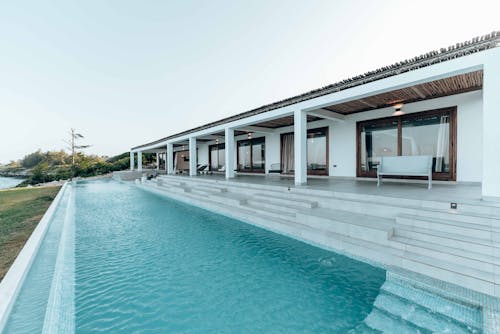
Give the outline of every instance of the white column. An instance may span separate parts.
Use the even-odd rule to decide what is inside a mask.
[[[142,153],[143,152],[139,151],[137,153],[137,165],[138,163],[137,169],[138,171],[142,171]]]
[[[306,112],[297,109],[294,113],[294,171],[295,185],[303,185],[307,183],[307,116]]]
[[[196,176],[197,174],[197,160],[196,141],[196,137],[190,137],[189,140],[189,175],[192,176]]]
[[[134,158],[134,152],[131,151],[130,154],[130,170],[134,170],[134,163],[135,165]]]
[[[159,153],[157,151],[156,156],[156,170],[160,171],[159,170],[160,161],[159,157]]]
[[[226,179],[234,178],[235,174],[234,170],[235,168],[235,150],[234,129],[229,128],[225,128],[225,171]]]
[[[500,201],[500,152],[498,146],[500,142],[500,133],[499,129],[500,119],[500,49],[496,52],[492,52],[485,63],[483,70],[483,148],[482,157],[483,155],[482,167],[482,196],[484,200],[489,200]]]
[[[170,176],[171,175],[174,173],[173,166],[174,153],[173,150],[173,145],[172,143],[168,143],[167,146],[167,151],[166,153],[167,157],[166,161],[167,167],[167,172]]]
[[[167,151],[166,150],[163,156],[164,157],[165,169],[165,173],[169,172],[168,171],[167,155]]]

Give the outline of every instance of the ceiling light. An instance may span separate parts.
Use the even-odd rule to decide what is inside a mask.
[[[404,114],[403,110],[402,112],[403,103],[399,103],[393,106],[393,107],[395,111],[393,112],[393,116],[400,116]]]

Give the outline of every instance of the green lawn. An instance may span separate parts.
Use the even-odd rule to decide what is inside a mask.
[[[0,280],[2,279],[36,226],[61,187],[55,187],[25,188],[20,188],[0,190]]]

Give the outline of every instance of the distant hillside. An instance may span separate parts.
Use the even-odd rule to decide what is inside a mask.
[[[44,152],[38,150],[17,161],[14,161],[6,165],[0,166],[0,176],[17,176],[26,178],[26,180],[19,185],[20,187],[58,180],[65,180],[74,177],[86,177],[106,174],[115,171],[128,169],[130,165],[130,157],[128,152],[112,157],[101,157],[94,155],[86,155],[83,153],[77,153],[75,161],[75,167],[72,166],[72,157],[64,151],[50,151]],[[151,163],[153,159],[152,155],[145,154],[142,161],[146,164]]]

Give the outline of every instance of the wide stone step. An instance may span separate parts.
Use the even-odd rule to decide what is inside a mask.
[[[401,268],[412,271],[440,280],[449,282],[456,285],[466,286],[476,291],[487,294],[495,295],[494,282],[494,273],[475,269],[473,268],[433,258],[410,252],[405,252],[402,262]]]
[[[182,185],[162,184],[161,185],[157,185],[158,188],[162,188],[167,190],[170,191],[178,193],[184,193],[192,191],[190,190],[192,189],[183,185]]]
[[[309,199],[303,198],[297,198],[284,193],[282,194],[257,193],[252,196],[256,199],[260,199],[279,204],[283,204],[288,206],[302,208],[314,208],[318,206],[318,202]]]
[[[452,319],[468,327],[476,329],[482,328],[482,313],[480,309],[471,305],[467,305],[425,290],[421,288],[418,288],[409,283],[395,279],[388,278],[381,288],[381,293],[393,295],[425,308],[436,314]]]
[[[444,246],[455,248],[467,251],[468,250],[477,253],[488,255],[494,255],[495,252],[500,250],[497,246],[497,244],[490,239],[477,238],[451,233],[426,229],[422,228],[398,225],[394,230],[394,235],[397,236],[408,238],[436,244],[440,244]]]
[[[294,220],[295,218],[295,213],[289,210],[287,210],[271,208],[266,207],[260,204],[259,203],[255,204],[251,201],[245,201],[247,202],[241,205],[246,209],[249,210],[256,212],[263,213],[269,216],[276,218],[278,218],[290,220]]]
[[[277,203],[271,199],[263,198],[256,198],[252,197],[251,199],[247,200],[247,203],[256,206],[272,210],[285,210],[288,212],[296,213],[303,209],[300,208],[289,204],[287,204]]]
[[[492,239],[492,231],[499,231],[497,228],[485,225],[475,224],[452,220],[446,219],[438,219],[413,215],[405,215],[404,214],[396,216],[396,223],[402,225],[422,228],[468,236],[476,238],[488,239]]]
[[[181,186],[185,186],[186,184],[186,183],[179,180],[173,180],[169,179],[157,178],[156,182],[157,182],[158,185],[166,185]]]
[[[446,211],[450,209],[450,203],[454,202],[458,204],[458,209],[454,210],[456,213],[468,215],[478,215],[494,217],[500,217],[500,205],[494,202],[490,203],[478,201],[473,201],[465,202],[451,198],[447,201],[443,200],[427,200],[411,198],[405,198],[375,194],[358,193],[348,192],[339,192],[333,191],[333,197],[346,200],[363,201],[385,204],[390,203],[396,203],[401,206],[412,207],[416,207],[423,210],[429,209],[434,210]]]
[[[328,208],[339,209],[360,213],[368,213],[371,215],[388,218],[395,218],[400,215],[410,215],[419,216],[423,218],[428,218],[450,220],[473,224],[477,224],[480,226],[495,226],[500,227],[500,220],[498,216],[483,215],[475,213],[467,213],[455,211],[448,209],[422,208],[421,206],[411,205],[406,205],[404,199],[391,199],[387,202],[364,200],[363,199],[355,200],[339,198],[331,198],[329,199],[318,199],[319,206]]]
[[[494,272],[496,270],[500,271],[500,259],[492,255],[488,255],[480,253],[476,253],[469,250],[464,250],[439,244],[432,243],[428,241],[416,240],[398,236],[394,236],[389,240],[392,242],[403,244],[405,250],[416,254],[421,254],[421,255],[455,263],[460,264],[481,270]]]
[[[305,224],[328,231],[360,239],[384,244],[388,244],[388,240],[393,234],[393,225],[390,220],[377,217],[358,214],[346,211],[325,209],[323,208],[317,208],[315,209],[303,210],[297,213],[297,222]]]
[[[191,187],[194,189],[198,189],[207,191],[212,192],[227,192],[227,188],[223,186],[213,185],[202,185],[198,184]]]
[[[244,196],[240,194],[229,193],[225,192],[220,192],[222,193],[215,193],[208,195],[208,199],[209,198],[214,201],[225,204],[238,205],[240,205],[245,204],[248,199],[248,196]]]

